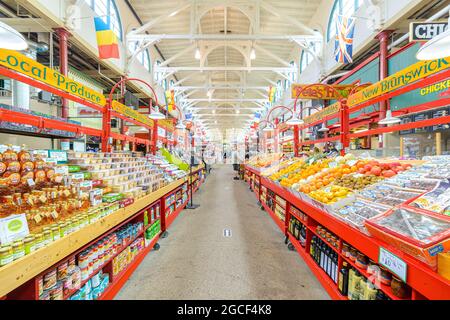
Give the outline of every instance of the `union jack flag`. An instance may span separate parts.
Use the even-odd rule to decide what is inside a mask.
[[[354,18],[338,15],[336,21],[336,28],[337,32],[335,40],[335,51],[334,53],[336,61],[342,63],[347,64],[353,62],[352,58],[353,48],[354,28],[356,19]]]

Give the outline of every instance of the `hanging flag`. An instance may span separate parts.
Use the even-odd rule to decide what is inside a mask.
[[[117,36],[110,26],[110,21],[109,16],[106,22],[104,21],[102,17],[94,17],[94,23],[95,25],[97,42],[99,54],[99,59],[107,59],[112,58],[119,59],[120,57],[118,42]]]
[[[269,89],[269,102],[273,102],[275,99],[275,97],[277,89],[278,88],[270,86]]]
[[[354,18],[338,15],[336,21],[336,26],[337,34],[335,40],[335,51],[334,53],[336,61],[345,64],[352,63],[353,43],[355,23],[356,19]]]
[[[254,122],[257,123],[259,123],[261,118],[261,113],[259,112],[255,112],[254,118]]]
[[[166,90],[165,92],[165,96],[166,104],[168,112],[170,112],[174,110],[175,109],[175,105],[174,90]]]

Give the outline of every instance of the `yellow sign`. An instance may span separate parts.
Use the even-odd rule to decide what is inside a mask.
[[[147,115],[141,113],[131,108],[126,106],[119,102],[115,100],[112,101],[111,108],[112,110],[123,115],[135,120],[152,128],[153,128],[154,122],[153,120],[147,117]],[[172,119],[163,119],[158,121],[158,126],[163,127],[170,130],[174,130],[174,124]]]
[[[308,84],[293,84],[291,92],[292,92],[292,98],[294,99],[300,94],[299,99],[314,99],[333,100],[337,100],[341,98],[347,98],[351,91],[356,85],[340,85]]]
[[[172,119],[164,119],[162,120],[158,120],[158,126],[160,126],[170,130],[173,130],[174,128],[174,124]]]
[[[313,123],[333,114],[338,113],[340,109],[340,105],[339,102],[337,102],[309,116],[304,119],[304,123],[307,124]]]
[[[446,69],[450,68],[450,58],[444,58],[440,59],[427,61],[420,61],[388,77],[383,80],[368,87],[348,97],[348,106],[352,107],[379,96],[405,86],[425,77],[432,75]]]
[[[447,89],[450,88],[450,80],[447,80],[440,82],[421,89],[419,93],[423,96],[434,93],[442,91]]]
[[[111,109],[118,113],[133,119],[148,126],[153,127],[153,121],[145,115],[131,108],[126,106],[115,100],[113,100],[111,105]]]
[[[0,49],[0,65],[13,70],[66,92],[73,95],[88,101],[101,106],[105,106],[106,100],[103,94],[88,88],[85,86],[63,75],[57,71],[53,70],[18,52],[4,49]]]

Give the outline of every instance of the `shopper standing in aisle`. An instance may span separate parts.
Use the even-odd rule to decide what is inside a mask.
[[[231,158],[233,166],[233,170],[235,171],[235,177],[232,179],[236,180],[239,180],[239,165],[238,152],[236,146],[232,151]]]

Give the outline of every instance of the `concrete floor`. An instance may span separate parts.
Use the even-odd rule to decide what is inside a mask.
[[[305,299],[330,299],[325,291],[299,255],[294,251],[289,251],[284,243],[284,237],[268,214],[260,210],[256,203],[256,198],[243,181],[234,181],[231,165],[218,165],[212,171],[205,183],[194,196],[194,202],[202,205],[197,210],[184,210],[170,228],[168,238],[160,240],[161,250],[150,252],[118,294],[115,299]],[[223,229],[231,229],[232,237],[223,237]]]

